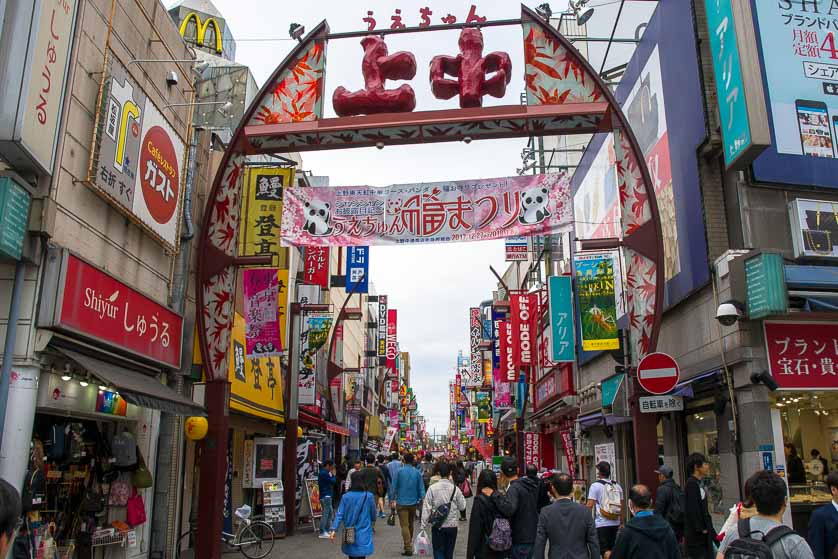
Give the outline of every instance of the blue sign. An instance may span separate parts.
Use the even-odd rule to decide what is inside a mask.
[[[493,372],[499,372],[501,367],[500,342],[500,333],[499,335],[500,322],[506,318],[506,314],[497,310],[493,306],[492,311],[493,337],[492,335]]]
[[[773,451],[761,451],[763,466],[763,470],[772,471],[774,467],[773,460]]]
[[[752,2],[760,38],[761,58],[774,144],[753,163],[754,176],[757,181],[811,186],[838,187],[838,51],[834,13],[825,13],[826,7],[819,14],[817,6],[828,2],[804,2],[783,0]]]
[[[550,353],[552,362],[575,362],[575,342],[573,304],[572,281],[571,276],[551,276],[548,280],[549,314],[551,333],[550,340],[551,344]]]
[[[347,293],[351,292],[360,293],[368,293],[369,275],[369,247],[348,247],[347,254],[347,260],[346,289]]]
[[[751,137],[745,93],[733,14],[730,0],[705,0],[707,19],[720,117],[726,166],[730,167],[735,160],[747,150],[751,143]]]
[[[493,324],[491,320],[483,318],[482,323],[482,340],[493,340]]]
[[[612,407],[621,385],[625,376],[624,372],[619,374],[615,375],[601,381],[601,403],[602,407]]]

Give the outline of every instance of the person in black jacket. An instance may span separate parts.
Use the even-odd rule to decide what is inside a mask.
[[[536,539],[538,519],[538,502],[539,486],[538,482],[527,477],[519,478],[518,474],[517,459],[513,456],[506,456],[501,463],[501,475],[510,482],[506,495],[495,495],[495,499],[501,514],[510,519],[512,534],[512,548],[511,559],[528,559],[532,556],[533,548]]]
[[[538,470],[536,466],[530,463],[526,468],[526,473],[527,477],[537,482],[539,486],[537,504],[537,510],[539,514],[544,507],[550,504],[550,500],[547,485],[544,481],[538,477]]]
[[[611,555],[611,559],[680,559],[679,547],[673,530],[666,520],[652,511],[652,500],[650,490],[644,485],[639,484],[632,487],[629,493],[629,509],[634,516],[619,534],[614,548]]]
[[[687,559],[714,559],[714,546],[712,542],[717,538],[708,509],[707,493],[700,481],[709,474],[709,462],[701,453],[693,453],[687,459],[687,471],[689,475],[685,485],[685,509],[684,540]]]
[[[471,513],[468,533],[466,559],[500,559],[504,557],[505,553],[491,550],[488,546],[488,542],[495,519],[502,516],[492,496],[497,492],[497,477],[491,469],[485,469],[479,474],[477,482],[477,488]]]
[[[805,467],[802,460],[798,454],[795,446],[791,443],[784,443],[784,450],[786,458],[788,475],[788,485],[807,484]]]
[[[659,485],[656,492],[654,510],[655,514],[668,521],[674,532],[679,543],[683,537],[684,523],[684,493],[680,486],[674,481],[673,476],[674,472],[670,466],[662,465],[654,472],[658,474]]]

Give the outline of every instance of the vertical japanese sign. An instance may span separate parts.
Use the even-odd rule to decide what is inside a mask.
[[[279,325],[281,348],[286,349],[288,345],[287,319],[288,315],[289,289],[289,271],[287,268],[277,270],[278,283],[277,320]]]
[[[386,295],[378,295],[378,302],[379,307],[378,312],[377,345],[377,356],[380,358],[386,358],[387,327],[388,321],[388,299]]]
[[[386,349],[386,361],[385,368],[391,371],[396,371],[397,343],[397,309],[389,309],[387,312],[387,326]]]
[[[469,368],[470,378],[469,386],[482,386],[483,382],[482,365],[482,360],[480,348],[480,344],[482,337],[482,321],[480,309],[472,307],[469,312],[470,320],[470,364]]]
[[[230,381],[230,408],[239,411],[273,421],[283,421],[283,391],[280,358],[276,356],[246,356],[245,351],[246,338],[244,317],[235,313],[230,348],[232,352],[229,368],[228,380]]]
[[[358,247],[350,246],[347,250],[346,292],[364,293],[368,293],[369,273],[369,247],[361,246]]]
[[[541,464],[540,434],[536,432],[524,432],[524,456],[525,464],[528,465],[532,464],[540,468]]]
[[[568,472],[572,479],[576,479],[575,452],[571,431],[569,430],[564,430],[560,433],[566,461],[568,466]]]
[[[284,188],[294,183],[294,168],[270,168],[250,167],[245,170],[245,191],[243,195],[241,215],[242,223],[240,228],[239,245],[239,256],[271,255],[280,251],[280,225],[278,218],[282,212],[282,203]]]
[[[278,317],[279,281],[277,268],[253,268],[243,270],[243,283],[244,309],[246,329],[246,354],[248,358],[257,357],[267,357],[279,355],[282,350],[280,338],[281,334]]]
[[[304,254],[304,282],[310,284],[318,286],[324,289],[329,289],[330,249],[327,247],[305,247]]]
[[[574,266],[576,273],[577,293],[580,317],[582,347],[583,351],[593,351],[619,349],[619,340],[617,331],[616,316],[614,253],[578,254],[574,259]]]
[[[454,394],[454,398],[455,404],[459,407],[462,402],[462,378],[460,374],[455,375]]]
[[[492,414],[492,405],[489,393],[487,392],[481,391],[476,394],[477,419],[479,423],[483,424],[488,422]]]
[[[513,349],[513,338],[511,322],[504,320],[499,323],[501,361],[501,378],[507,382],[517,382],[518,378],[517,367],[514,360]]]
[[[551,276],[548,281],[550,332],[549,357],[554,362],[573,362],[575,358],[575,345],[572,284],[571,276]]]
[[[505,318],[505,314],[497,310],[493,306],[492,311],[492,365],[494,374],[499,374],[501,367],[500,329],[500,322]]]
[[[510,298],[510,306],[512,338],[512,359],[516,366],[528,367],[535,364],[534,354],[535,350],[535,326],[537,318],[537,306],[538,296],[534,294],[512,294]]]
[[[326,344],[332,323],[332,315],[327,313],[309,313],[304,316],[304,322],[303,330],[300,335],[300,350],[299,357],[300,361],[298,385],[300,405],[316,405],[316,394],[315,361],[317,351]]]

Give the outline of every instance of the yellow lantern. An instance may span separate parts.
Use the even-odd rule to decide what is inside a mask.
[[[302,428],[298,426],[297,429],[297,436],[298,438],[302,438],[303,434],[303,432]]]
[[[208,420],[204,417],[188,417],[185,423],[184,428],[186,436],[191,440],[195,441],[203,439],[207,435],[208,429]]]

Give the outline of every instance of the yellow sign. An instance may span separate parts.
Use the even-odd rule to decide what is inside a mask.
[[[223,50],[222,45],[222,37],[220,27],[216,19],[212,17],[208,17],[207,19],[202,21],[201,17],[195,12],[190,12],[183,20],[180,26],[180,34],[186,40],[186,33],[189,21],[194,20],[196,30],[195,43],[199,46],[213,49],[212,45],[205,45],[205,38],[206,32],[212,24],[214,31],[215,43],[214,47],[217,54],[221,54]]]
[[[280,337],[283,348],[289,348],[289,343],[287,329],[288,322],[289,286],[289,269],[278,269],[278,284],[279,288],[278,293],[277,313],[280,330]]]
[[[231,409],[278,422],[284,422],[284,413],[282,384],[283,380],[279,357],[263,357],[247,359],[245,353],[245,319],[236,312],[230,346],[232,353],[229,370],[229,380],[231,384],[230,405]]]
[[[239,239],[239,256],[258,256],[279,254],[278,268],[287,268],[287,248],[280,248],[280,230],[284,189],[294,183],[294,168],[284,168],[250,167],[246,170],[244,183],[246,187],[242,204],[242,222]]]

